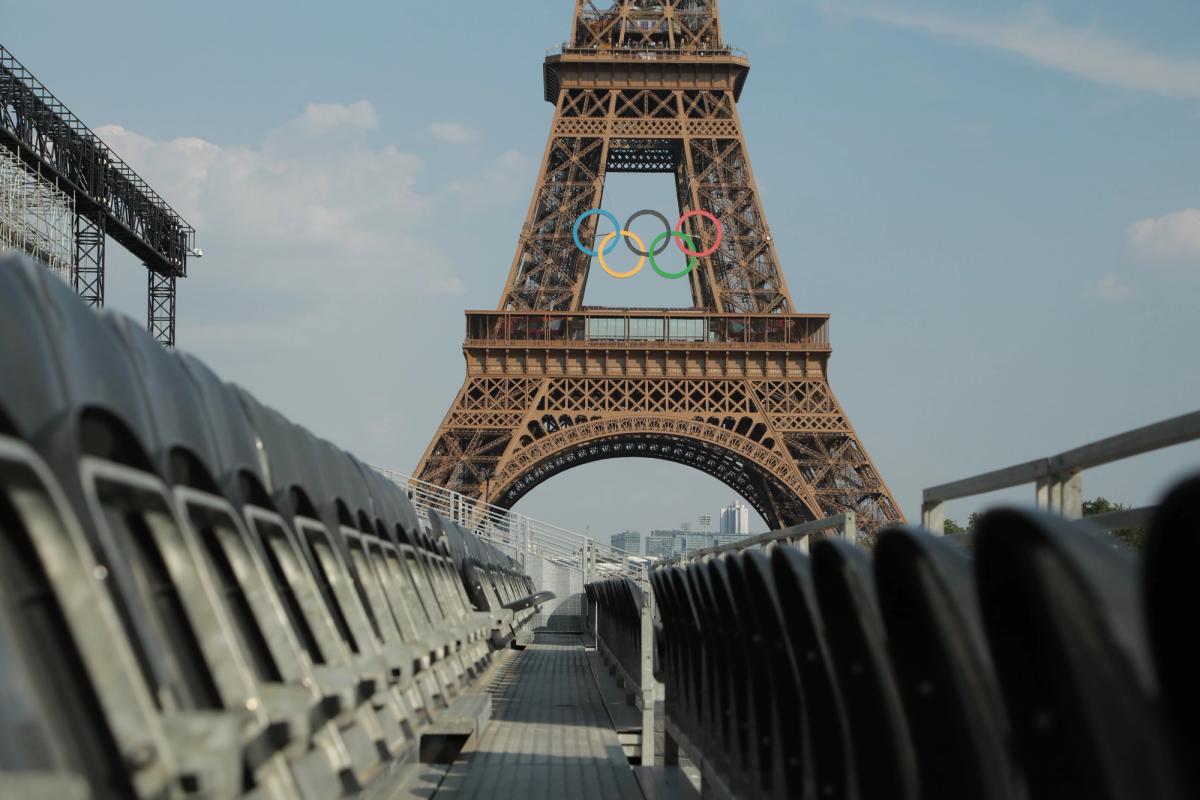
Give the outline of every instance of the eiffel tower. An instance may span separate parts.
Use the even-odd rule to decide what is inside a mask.
[[[577,0],[570,40],[544,61],[545,98],[556,108],[541,170],[498,309],[466,312],[466,380],[417,467],[418,478],[508,508],[534,487],[570,467],[613,457],[650,457],[686,464],[721,480],[742,496],[774,529],[851,510],[866,533],[903,516],[826,380],[830,348],[828,315],[796,314],[761,206],[736,106],[750,69],[746,56],[723,43],[717,0],[617,0],[608,4]],[[606,174],[616,172],[659,172],[674,175],[680,211],[708,211],[720,224],[694,213],[680,227],[696,254],[717,247],[688,273],[694,307],[681,309],[591,308],[582,304],[591,260],[574,238],[605,251],[622,239],[600,235],[601,216],[579,216],[602,205]]]

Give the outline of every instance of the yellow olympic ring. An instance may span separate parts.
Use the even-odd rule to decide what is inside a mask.
[[[600,265],[605,272],[615,278],[629,278],[641,271],[647,259],[647,255],[642,255],[637,264],[633,269],[627,272],[619,273],[612,270],[605,261],[605,246],[618,234],[614,231],[604,236],[596,252]],[[643,241],[633,232],[628,230],[622,230],[620,234],[633,240],[640,251],[646,251]]]

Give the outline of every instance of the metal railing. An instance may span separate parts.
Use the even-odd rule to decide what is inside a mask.
[[[598,54],[609,57],[632,60],[656,60],[660,56],[667,58],[678,58],[701,57],[705,58],[726,57],[733,57],[745,60],[749,58],[747,51],[732,46],[700,48],[678,48],[637,46],[583,47],[565,43],[547,48],[546,56],[577,55],[594,56]]]
[[[69,280],[74,262],[75,248],[74,228],[75,204],[72,197],[58,189],[52,177],[42,174],[41,164],[27,168],[12,151],[0,150],[0,251],[7,247],[26,252],[44,263],[59,276]]]
[[[807,552],[809,540],[813,535],[826,535],[833,530],[835,536],[847,539],[853,543],[857,543],[856,512],[846,512],[840,514],[753,536],[734,542],[695,550],[677,559],[665,559],[654,566],[683,561],[696,560],[731,552],[738,552],[756,547],[766,550],[772,544],[798,545],[803,551]]]
[[[1036,488],[1035,500],[1037,507],[1059,512],[1071,520],[1083,517],[1083,495],[1082,474],[1084,470],[1191,441],[1200,440],[1200,410],[1093,442],[1052,456],[1037,459],[925,489],[922,500],[922,525],[933,533],[942,533],[945,521],[944,502],[1032,483]],[[1087,517],[1089,522],[1109,530],[1147,523],[1155,507],[1149,506]]]
[[[648,558],[600,543],[588,536],[493,505],[389,468],[372,465],[384,477],[402,487],[419,512],[424,514],[431,510],[472,530],[483,538],[508,551],[524,566],[529,556],[541,557],[558,566],[581,572],[585,581],[614,577],[642,578]]]

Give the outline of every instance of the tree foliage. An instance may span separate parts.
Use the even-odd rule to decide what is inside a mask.
[[[1119,511],[1129,510],[1130,506],[1117,502],[1113,502],[1101,496],[1091,500],[1084,500],[1083,505],[1083,513],[1084,517],[1094,516]],[[1124,528],[1111,531],[1111,535],[1127,546],[1139,551],[1144,548],[1145,536],[1145,529],[1139,528]]]
[[[954,519],[948,518],[944,521],[943,530],[943,534],[961,534],[974,533],[978,523],[983,515],[978,512],[973,512],[968,519],[966,527],[961,526]]]
[[[1083,515],[1086,517],[1127,510],[1131,507],[1122,503],[1110,501],[1103,496],[1083,501]],[[1144,548],[1145,532],[1142,528],[1123,528],[1111,531],[1112,536],[1130,548],[1140,551]],[[943,532],[948,535],[974,533],[982,517],[981,512],[973,512],[968,519],[965,527],[952,518],[944,519]]]

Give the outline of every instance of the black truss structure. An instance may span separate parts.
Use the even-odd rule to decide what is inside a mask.
[[[162,275],[153,271],[148,271],[147,319],[149,332],[154,339],[169,347],[175,347],[175,337],[176,277],[172,275]]]
[[[73,274],[73,285],[77,293],[92,307],[102,307],[104,303],[106,224],[106,216],[102,211],[91,210],[76,213],[74,229],[75,251]]]
[[[175,281],[187,275],[187,258],[195,244],[195,231],[175,210],[67,108],[6,49],[0,45],[0,142],[27,164],[49,177],[59,189],[73,196],[76,209],[76,255],[73,281],[76,289],[91,306],[104,305],[105,236],[109,236],[142,261],[149,271],[147,328],[157,341],[173,347],[175,339]]]

